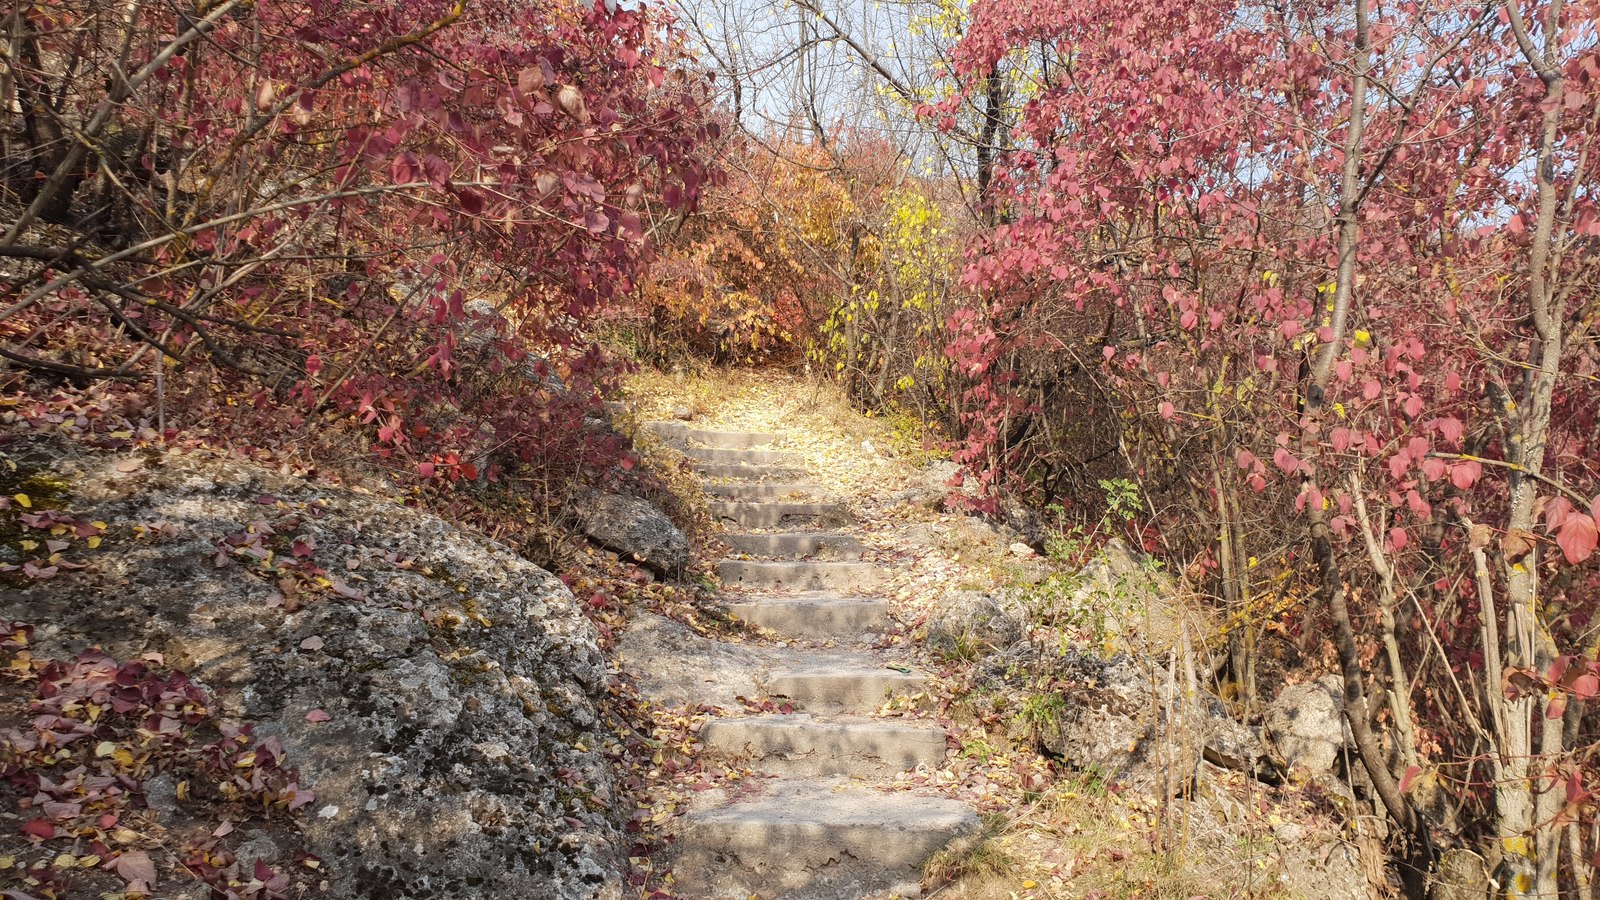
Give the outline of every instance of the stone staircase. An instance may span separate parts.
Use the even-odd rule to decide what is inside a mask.
[[[863,545],[845,530],[853,522],[846,506],[826,498],[823,486],[808,481],[797,457],[771,448],[778,435],[700,430],[675,421],[647,425],[693,460],[715,500],[711,508],[729,530],[724,540],[747,559],[729,559],[718,564],[731,615],[779,634],[784,647],[753,648],[680,636],[684,667],[673,675],[639,671],[642,691],[673,701],[712,701],[714,692],[788,697],[797,713],[716,717],[700,733],[702,752],[767,775],[758,791],[741,794],[706,791],[686,814],[674,854],[675,894],[687,898],[827,900],[918,896],[922,864],[936,851],[972,839],[980,827],[975,813],[962,802],[889,789],[896,774],[920,766],[939,767],[946,755],[945,729],[925,720],[872,717],[891,696],[915,694],[925,683],[912,659],[868,646],[889,627],[887,602],[871,593],[886,580],[878,565],[861,560]]]

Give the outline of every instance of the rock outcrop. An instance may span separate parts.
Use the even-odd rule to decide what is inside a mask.
[[[690,548],[688,540],[666,515],[645,500],[625,495],[593,491],[586,496],[578,513],[584,532],[597,543],[640,563],[658,574],[669,577],[679,577],[689,560]]]
[[[586,898],[617,895],[620,882],[614,786],[598,705],[608,674],[593,630],[560,580],[501,546],[416,510],[228,459],[175,453],[162,456],[89,455],[52,464],[71,491],[65,503],[76,517],[108,523],[103,545],[81,557],[88,567],[3,592],[0,616],[36,624],[34,654],[67,657],[96,643],[122,659],[155,653],[196,680],[230,718],[278,740],[316,799],[305,811],[296,842],[321,860],[332,897]],[[271,836],[243,828],[230,837],[236,854],[264,859],[277,853]],[[164,803],[181,819],[188,803],[170,797]]]
[[[1186,789],[1203,762],[1252,773],[1264,752],[1257,734],[1230,716],[1219,699],[1202,689],[1189,692],[1183,674],[1173,675],[1156,661],[1119,656],[1108,659],[1070,650],[1062,659],[1060,673],[1070,687],[1057,696],[1059,702],[1040,710],[1032,719],[1042,745],[1073,768],[1144,790]]]
[[[1339,757],[1345,745],[1346,728],[1342,718],[1342,679],[1336,675],[1328,675],[1314,681],[1285,686],[1265,711],[1264,725],[1287,765],[1314,777],[1334,773],[1339,767]]]

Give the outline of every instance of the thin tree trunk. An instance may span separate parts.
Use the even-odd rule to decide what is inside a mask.
[[[1564,79],[1556,58],[1560,37],[1562,0],[1552,0],[1542,29],[1543,49],[1535,48],[1517,2],[1503,3],[1513,33],[1528,62],[1546,87],[1535,172],[1536,206],[1529,260],[1527,302],[1534,336],[1517,408],[1507,412],[1512,431],[1506,442],[1510,497],[1509,533],[1530,533],[1535,525],[1536,486],[1542,472],[1550,428],[1551,408],[1563,352],[1563,303],[1556,296],[1550,281],[1559,264],[1551,252],[1557,221],[1558,199],[1555,183],[1555,156],[1564,96]],[[1531,692],[1510,704],[1507,743],[1500,751],[1507,760],[1507,777],[1496,784],[1497,828],[1505,848],[1513,889],[1541,896],[1558,896],[1561,832],[1551,824],[1565,803],[1560,790],[1539,790],[1545,763],[1561,752],[1564,743],[1562,719],[1543,716],[1544,699]],[[1508,610],[1505,661],[1508,666],[1530,666],[1543,671],[1556,654],[1554,643],[1538,612],[1538,549],[1536,545],[1521,559],[1504,558]]]

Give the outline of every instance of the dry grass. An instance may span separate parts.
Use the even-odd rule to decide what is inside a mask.
[[[1279,864],[1271,846],[1270,828],[1255,841],[1235,829],[1221,830],[1197,805],[1175,804],[1164,807],[1149,798],[1108,794],[1090,780],[1060,783],[1036,804],[1009,817],[991,817],[977,846],[967,855],[939,854],[927,866],[928,883],[942,885],[927,896],[944,900],[1051,900],[1092,897],[1107,900],[1270,900],[1295,896],[1278,879]]]

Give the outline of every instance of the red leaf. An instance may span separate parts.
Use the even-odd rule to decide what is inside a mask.
[[[1552,683],[1559,683],[1576,658],[1570,655],[1561,655],[1552,661],[1546,674],[1546,680]]]
[[[1546,706],[1545,715],[1547,719],[1553,720],[1562,718],[1565,712],[1567,704],[1567,694],[1556,694],[1550,698]]]
[[[1568,562],[1575,565],[1584,562],[1593,554],[1600,539],[1600,528],[1593,517],[1584,513],[1574,512],[1567,516],[1558,533],[1556,539]]]
[[[1594,698],[1600,691],[1600,675],[1591,672],[1586,674],[1580,675],[1572,679],[1570,689],[1574,696],[1581,700],[1588,700]]]
[[[1481,464],[1471,461],[1454,464],[1451,468],[1450,475],[1451,483],[1460,490],[1466,490],[1472,487],[1481,476],[1482,472]]]
[[[484,214],[485,202],[482,195],[474,191],[462,189],[456,192],[456,197],[463,211],[472,216],[478,216]]]
[[[1563,497],[1558,496],[1548,500],[1544,507],[1545,528],[1552,533],[1560,529],[1567,519],[1573,512],[1573,507],[1570,501]]]
[[[1159,406],[1159,413],[1162,418],[1166,420],[1170,420],[1174,417],[1175,411],[1174,405],[1169,401],[1163,401]]]
[[[1409,536],[1405,529],[1397,527],[1392,529],[1389,534],[1391,544],[1396,551],[1404,549],[1407,545],[1409,541]]]
[[[306,721],[312,723],[320,723],[332,720],[330,714],[321,709],[315,709],[308,712],[305,716]]]
[[[1255,455],[1249,450],[1242,449],[1237,453],[1236,462],[1240,468],[1245,469],[1252,467],[1256,461]]]
[[[1274,454],[1274,463],[1281,469],[1286,472],[1294,472],[1301,464],[1288,449],[1280,447]]]
[[[1390,457],[1387,464],[1393,478],[1397,480],[1402,480],[1410,467],[1411,461],[1410,457],[1406,452],[1402,452]]]
[[[153,861],[145,851],[132,851],[121,854],[107,865],[132,886],[142,886],[146,891],[155,885],[157,878],[156,868]]]
[[[1584,789],[1580,770],[1574,770],[1568,778],[1566,793],[1568,805],[1574,805],[1582,802],[1590,796],[1591,792]]]
[[[1399,790],[1403,793],[1408,791],[1422,773],[1421,767],[1414,765],[1408,767],[1404,773],[1399,785]]]
[[[46,819],[38,818],[29,821],[23,825],[22,830],[27,836],[41,840],[47,840],[53,838],[56,832],[56,827]]]
[[[391,164],[391,176],[396,183],[403,184],[413,183],[421,179],[421,165],[415,155],[407,151],[397,156]]]

